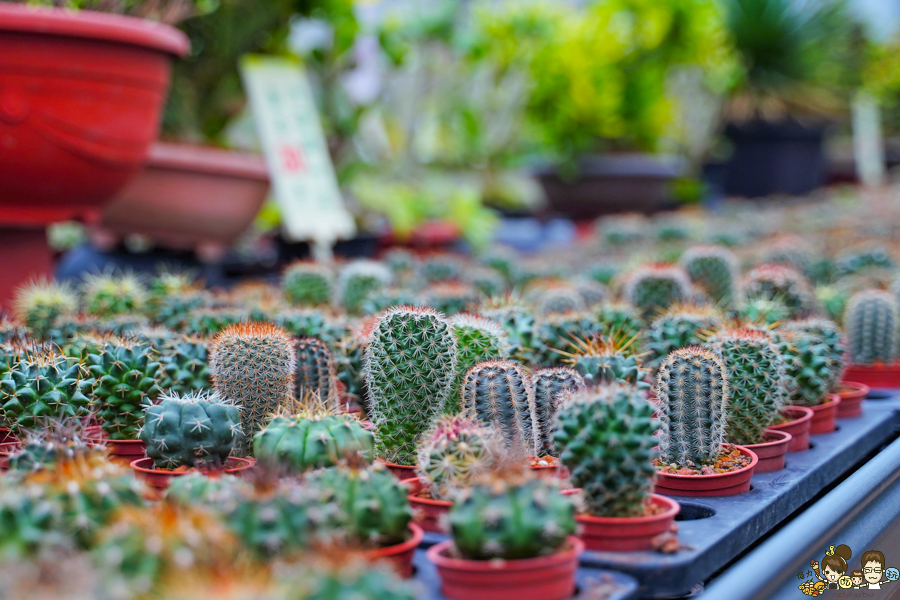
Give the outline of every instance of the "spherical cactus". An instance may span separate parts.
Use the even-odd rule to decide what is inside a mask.
[[[595,311],[596,324],[594,331],[605,337],[626,335],[633,336],[639,333],[643,328],[643,324],[637,310],[629,304],[618,302],[608,302],[600,305]]]
[[[640,311],[641,318],[648,321],[674,304],[689,302],[693,296],[693,292],[689,277],[682,268],[674,265],[660,264],[654,264],[641,267],[632,272],[627,278],[624,289],[624,297]]]
[[[614,383],[635,385],[643,389],[651,387],[646,381],[650,373],[643,366],[641,358],[633,353],[634,338],[623,336],[604,338],[596,335],[589,338],[573,342],[574,351],[569,356],[568,360],[589,386]]]
[[[286,299],[291,305],[305,307],[328,306],[333,296],[333,276],[331,270],[326,266],[310,262],[300,261],[290,265],[285,269],[281,281],[282,288]]]
[[[171,294],[159,299],[153,315],[154,322],[175,330],[182,330],[188,327],[191,312],[204,307],[209,299],[203,292],[195,291],[184,292]]]
[[[43,418],[85,417],[90,411],[90,382],[86,371],[80,363],[55,352],[44,352],[25,357],[13,364],[0,383],[0,420],[14,431],[36,427]]]
[[[199,393],[182,396],[175,394],[161,396],[156,404],[147,407],[144,413],[144,424],[139,438],[145,443],[147,456],[153,460],[156,467],[171,470],[181,467],[222,467],[230,455],[241,434],[240,413],[235,404],[214,394]]]
[[[462,399],[464,409],[472,411],[485,426],[493,428],[501,437],[506,447],[513,455],[522,457],[535,452],[535,410],[534,393],[529,376],[523,367],[514,362],[506,360],[492,360],[476,364],[465,375],[462,388]]]
[[[447,254],[433,254],[423,259],[420,264],[420,274],[427,283],[442,283],[461,279],[463,274],[463,264],[457,257]]]
[[[721,357],[709,350],[698,347],[689,347],[674,351],[661,364],[657,376],[656,395],[659,402],[659,413],[661,424],[659,443],[661,459],[664,463],[687,467],[712,464],[718,458],[725,434],[729,396],[729,382],[726,368]]]
[[[86,275],[81,288],[85,310],[90,314],[108,318],[117,315],[132,313],[138,313],[144,310],[147,300],[147,291],[143,281],[131,272],[121,274],[108,274]]]
[[[417,446],[422,436],[442,412],[453,391],[458,360],[456,342],[449,324],[443,316],[428,308],[396,307],[383,312],[377,319],[365,349],[365,377],[372,420],[376,424],[378,453],[386,460],[401,464],[414,464]]]
[[[784,331],[810,335],[824,345],[825,370],[819,372],[825,383],[826,393],[833,393],[837,391],[846,366],[847,345],[843,335],[838,326],[832,321],[819,318],[813,318],[802,320],[785,322],[780,329]]]
[[[536,331],[535,320],[529,309],[523,304],[511,297],[490,302],[478,311],[481,315],[498,323],[502,326],[510,343],[510,357],[525,364],[533,364]]]
[[[20,287],[16,290],[14,303],[16,316],[31,330],[34,337],[40,339],[48,337],[49,332],[55,321],[59,316],[75,313],[78,307],[78,298],[75,292],[68,283],[58,283],[39,280]]]
[[[786,306],[792,317],[804,317],[810,315],[818,310],[818,304],[813,287],[803,274],[783,265],[760,265],[752,270],[744,277],[743,284],[744,291],[748,300],[760,298],[766,300],[778,300]]]
[[[599,324],[591,313],[579,313],[555,314],[541,316],[537,324],[535,339],[535,350],[533,356],[533,364],[543,366],[562,366],[566,360],[566,356],[574,347],[576,340],[593,335],[597,332]]]
[[[557,423],[554,436],[561,462],[569,471],[572,485],[582,489],[588,511],[591,515],[603,517],[628,517],[643,516],[653,487],[655,472],[653,461],[657,457],[655,432],[659,424],[654,417],[654,408],[647,399],[645,392],[632,386],[611,385],[568,394],[557,415]]]
[[[416,305],[420,304],[419,299],[415,293],[409,288],[386,287],[372,290],[366,297],[361,306],[360,312],[365,315],[371,315],[379,313],[394,306],[405,305]]]
[[[344,328],[340,322],[329,317],[323,310],[315,308],[307,308],[303,309],[289,309],[280,311],[270,321],[292,335],[298,337],[315,337],[331,345],[338,342]]]
[[[573,287],[561,286],[548,289],[542,293],[537,299],[537,312],[540,314],[557,314],[579,312],[584,312],[587,308],[587,304],[581,294]]]
[[[709,339],[707,346],[722,357],[728,377],[730,393],[726,433],[727,441],[738,444],[757,444],[763,442],[765,429],[773,424],[781,408],[785,405],[788,394],[788,380],[786,372],[786,364],[780,350],[769,333],[750,327],[723,329]]]
[[[707,334],[723,326],[723,318],[720,312],[712,307],[687,305],[674,307],[655,319],[644,333],[642,346],[647,352],[647,363],[648,367],[655,369],[669,353],[680,348],[695,345],[701,345],[704,341]]]
[[[536,370],[531,377],[531,384],[534,390],[535,398],[535,456],[558,455],[554,443],[554,432],[556,424],[555,416],[560,402],[563,397],[584,387],[585,383],[584,379],[576,370],[569,367],[552,367]]]
[[[334,361],[332,353],[328,345],[321,340],[313,337],[298,338],[295,343],[296,362],[295,381],[295,398],[303,403],[311,393],[327,404],[336,406],[338,402],[336,383],[336,374]]]
[[[705,292],[711,301],[719,307],[731,307],[738,298],[738,293],[740,272],[738,260],[733,252],[722,246],[697,246],[689,249],[683,253],[680,259],[680,263],[689,276],[693,284]]]
[[[826,401],[832,385],[836,384],[828,362],[830,351],[819,336],[799,331],[781,331],[774,334],[778,348],[784,359],[787,379],[787,404],[799,406],[816,406]]]
[[[879,290],[864,290],[851,297],[844,316],[845,330],[847,334],[849,359],[852,364],[892,363],[896,360],[898,351],[898,315],[898,302],[890,292]]]
[[[737,311],[738,318],[743,322],[760,326],[773,325],[781,322],[787,319],[791,316],[791,311],[781,300],[775,299],[768,299],[761,297],[756,297],[748,300],[742,304]]]
[[[229,327],[250,321],[250,312],[244,308],[226,308],[200,308],[192,310],[187,317],[187,325],[185,329],[191,334],[203,337],[212,337]]]
[[[337,281],[337,296],[341,305],[351,314],[359,314],[363,303],[367,296],[374,290],[390,286],[392,279],[392,274],[389,268],[381,262],[369,260],[357,260],[346,265],[340,270]]]
[[[474,479],[489,468],[491,459],[491,451],[488,443],[490,432],[473,416],[464,413],[457,415],[446,415],[440,418],[425,436],[418,453],[417,471],[430,482],[430,493],[433,499],[449,500],[457,490],[470,484]]]
[[[162,368],[162,377],[160,383],[160,388],[171,393],[184,395],[197,391],[206,390],[211,387],[208,356],[209,341],[203,338],[193,337],[185,337],[164,343],[160,347],[160,361]]]
[[[579,278],[574,283],[574,287],[579,294],[586,305],[587,309],[592,310],[603,303],[608,299],[610,294],[606,285],[600,282],[590,278]]]
[[[576,527],[574,506],[569,498],[560,494],[557,487],[542,479],[498,480],[484,482],[462,490],[457,496],[449,514],[451,535],[457,550],[465,559],[474,560],[504,559],[509,560],[533,558],[553,554],[561,548],[568,536],[574,534]]]
[[[477,363],[490,359],[508,357],[510,348],[508,337],[504,329],[496,322],[486,318],[466,313],[455,315],[449,319],[451,330],[457,343],[458,356],[456,390],[459,390],[466,372]],[[458,412],[459,407],[459,392],[453,394],[454,402],[445,408],[445,412],[451,413]]]
[[[103,430],[113,440],[135,440],[142,422],[144,407],[154,401],[161,392],[159,385],[162,375],[162,369],[150,345],[145,343],[113,339],[105,342],[96,353],[88,353],[86,361],[90,374],[95,380],[92,395]]]
[[[421,295],[421,303],[447,315],[454,315],[468,310],[478,302],[478,295],[476,291],[471,285],[459,283],[444,283],[429,286]]]

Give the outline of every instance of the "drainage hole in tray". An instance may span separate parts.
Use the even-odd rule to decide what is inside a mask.
[[[877,391],[872,391],[866,396],[865,400],[883,400],[888,399],[892,397],[892,393],[885,391],[879,391],[875,390]]]
[[[809,444],[809,450],[810,450],[814,449],[817,445],[817,443],[812,441],[810,441]]]
[[[674,519],[677,521],[688,521],[704,519],[714,516],[716,513],[715,509],[709,506],[702,504],[687,502],[680,502],[681,509]]]

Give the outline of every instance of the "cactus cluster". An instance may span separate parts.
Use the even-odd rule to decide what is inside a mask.
[[[531,377],[531,382],[534,392],[534,420],[535,456],[558,455],[554,445],[555,418],[560,402],[567,395],[580,389],[585,386],[585,380],[576,370],[569,367],[549,367],[536,370]]]
[[[864,365],[876,363],[892,363],[896,360],[898,352],[898,327],[900,327],[900,313],[898,313],[898,301],[890,292],[872,289],[860,291],[851,297],[845,312],[844,323],[847,336],[849,363]]]
[[[689,276],[693,284],[705,293],[711,302],[717,306],[724,308],[733,306],[739,298],[740,269],[738,259],[732,251],[722,246],[695,246],[684,252],[680,259],[680,263]]]
[[[293,263],[286,268],[282,276],[281,285],[286,299],[291,305],[305,307],[327,306],[333,298],[333,277],[330,269],[326,266],[315,263],[301,261]]]
[[[463,409],[471,411],[484,426],[491,428],[499,435],[507,449],[514,455],[523,457],[534,453],[535,445],[535,406],[534,391],[528,374],[522,366],[512,361],[504,360],[490,360],[475,365],[465,375],[462,388]]]
[[[92,384],[83,366],[78,362],[52,350],[36,354],[27,355],[13,365],[0,382],[0,421],[14,431],[37,427],[42,419],[49,418],[55,419],[85,417],[90,411],[90,396]]]
[[[421,476],[426,478],[430,484],[431,497],[438,500],[449,500],[456,491],[471,484],[475,478],[488,470],[491,465],[492,450],[489,444],[491,431],[487,429],[475,418],[467,414],[442,416],[424,437],[418,453],[417,469]]]
[[[184,337],[179,339],[161,340],[153,345],[159,347],[159,359],[162,369],[162,375],[159,385],[162,390],[183,395],[198,391],[207,390],[211,387],[208,353],[209,340],[203,338],[195,337]]]

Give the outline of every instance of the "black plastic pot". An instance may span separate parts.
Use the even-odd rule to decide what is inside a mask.
[[[724,185],[725,193],[732,196],[758,197],[778,193],[801,195],[811,192],[824,184],[826,175],[826,160],[823,144],[825,125],[804,125],[792,120],[775,123],[757,120],[745,123],[728,125],[724,131],[734,148],[734,153],[728,162]]]

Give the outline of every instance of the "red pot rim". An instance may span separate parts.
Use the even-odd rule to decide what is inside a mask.
[[[759,460],[756,454],[745,446],[734,444],[730,444],[740,450],[742,454],[747,455],[751,457],[751,463],[743,468],[725,473],[718,473],[710,475],[688,475],[657,472],[657,477],[671,478],[682,480],[696,480],[701,479],[705,481],[732,477],[736,477],[755,468]]]
[[[409,527],[412,533],[411,537],[407,540],[398,544],[364,551],[363,555],[370,559],[374,559],[385,558],[402,554],[411,551],[418,547],[422,540],[425,532],[414,522],[410,522]]]
[[[823,412],[827,412],[827,411],[837,407],[841,402],[841,398],[839,394],[828,394],[830,400],[826,402],[820,404],[809,408],[813,411],[814,415]]]
[[[437,507],[449,508],[453,506],[453,502],[445,500],[438,500],[430,498],[425,498],[413,494],[406,496],[410,502]],[[422,480],[425,478],[413,478],[405,481],[402,483],[412,482],[416,480]]]
[[[757,448],[765,448],[772,447],[783,444],[785,445],[789,444],[793,437],[789,432],[767,428],[764,432],[764,438],[776,437],[777,439],[756,444],[748,444],[743,446],[749,449],[753,450]]]
[[[785,423],[771,426],[769,429],[776,429],[791,424],[801,423],[807,421],[811,421],[814,415],[812,408],[792,405],[788,405],[782,411],[782,415],[786,416],[790,413],[802,413],[802,416],[792,419]]]
[[[0,3],[0,31],[33,33],[37,35],[81,38],[132,45],[163,52],[179,57],[184,57],[190,49],[190,42],[186,35],[174,27],[137,18],[84,10],[76,11],[45,7],[38,7],[4,3]]]
[[[526,559],[498,560],[472,560],[453,558],[446,554],[453,544],[452,539],[441,542],[427,549],[427,557],[434,564],[440,568],[466,572],[481,571],[526,571],[558,564],[563,564],[576,558],[584,551],[585,545],[577,536],[568,536],[566,540],[567,548],[552,555]]]
[[[152,145],[145,164],[149,167],[179,171],[196,172],[239,178],[246,178],[269,182],[269,173],[264,158],[258,154],[238,152],[212,147],[187,144],[157,142]]]
[[[653,515],[638,517],[600,517],[588,514],[576,514],[576,521],[606,525],[637,525],[672,519],[680,512],[680,504],[676,501],[668,497],[653,493],[650,498],[651,502],[667,509],[662,513]]]
[[[87,434],[84,439],[89,442],[111,444],[121,444],[126,445],[139,444],[143,446],[144,442],[140,440],[114,440],[110,439],[104,435],[95,435]]]
[[[838,394],[841,398],[850,400],[858,398],[865,398],[870,393],[871,389],[869,385],[851,381],[841,381],[839,384]]]
[[[846,371],[854,370],[865,371],[874,371],[893,372],[900,373],[900,361],[888,364],[882,362],[878,362],[870,364],[852,364],[848,365]]]
[[[229,468],[224,468],[218,471],[214,470],[207,470],[194,468],[179,472],[163,469],[150,468],[153,464],[153,459],[148,457],[133,460],[130,464],[131,468],[142,473],[156,476],[171,477],[175,477],[185,475],[195,471],[203,473],[214,473],[221,472],[230,473],[243,470],[248,469],[255,465],[255,460],[247,458],[229,457],[226,461],[226,466],[229,461],[234,461],[240,464]]]
[[[390,468],[394,468],[414,470],[418,467],[415,466],[407,465],[402,465],[394,463],[387,461],[383,461],[386,467]]]

